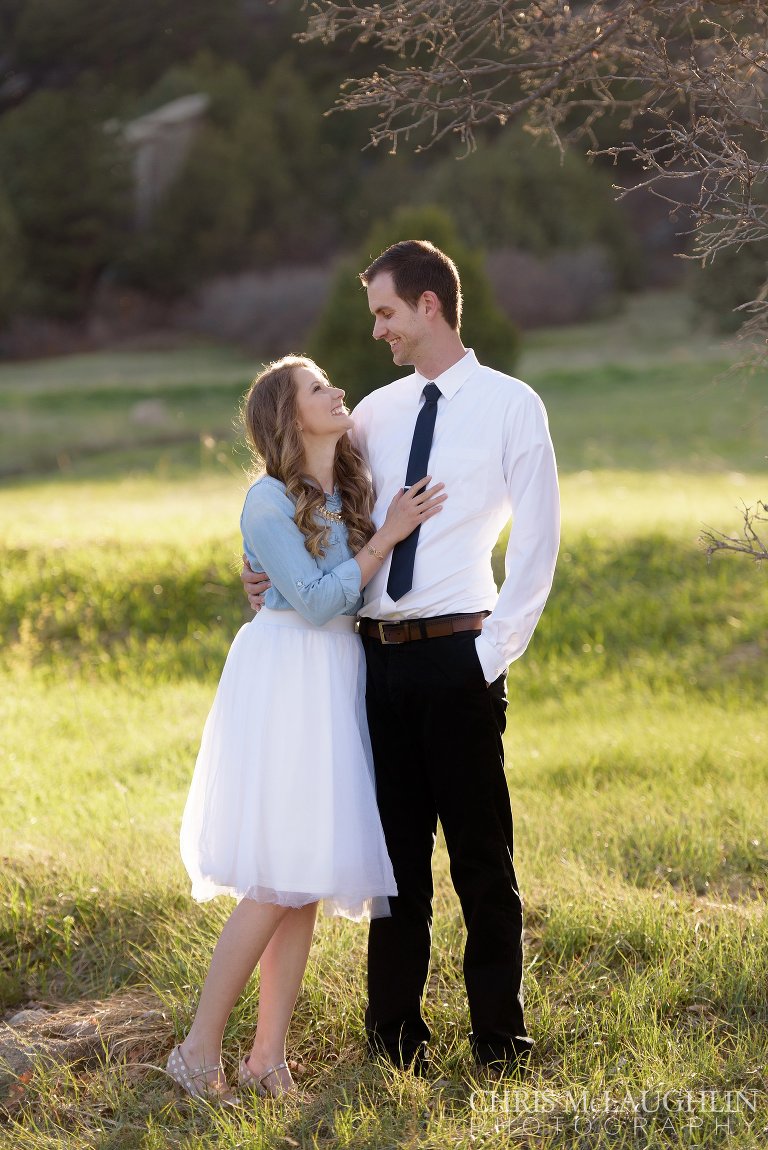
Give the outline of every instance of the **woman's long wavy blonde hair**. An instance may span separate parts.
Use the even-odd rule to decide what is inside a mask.
[[[269,364],[253,381],[245,398],[241,413],[250,449],[254,457],[254,476],[265,473],[283,482],[296,507],[294,519],[305,538],[305,547],[315,558],[326,554],[331,524],[322,522],[317,510],[325,505],[325,494],[314,481],[304,474],[305,461],[303,440],[299,429],[294,370],[302,367],[328,376],[311,360],[303,356],[289,355]],[[334,477],[342,498],[342,515],[347,526],[349,543],[353,553],[359,551],[376,531],[371,521],[373,496],[369,473],[363,459],[344,434],[338,441],[334,460]]]

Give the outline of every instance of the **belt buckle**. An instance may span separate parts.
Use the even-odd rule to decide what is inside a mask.
[[[387,624],[383,621],[378,621],[379,639],[383,645],[392,645],[385,635],[384,628]]]

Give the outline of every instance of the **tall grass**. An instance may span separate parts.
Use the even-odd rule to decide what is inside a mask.
[[[291,1047],[307,1064],[305,1104],[251,1104],[233,1116],[181,1101],[157,1067],[188,1023],[226,905],[192,905],[177,851],[178,822],[202,725],[228,643],[247,614],[239,587],[237,518],[245,481],[227,442],[164,448],[138,445],[111,455],[72,456],[65,476],[17,478],[0,489],[0,765],[0,1011],[41,1003],[51,1019],[66,1002],[117,1011],[124,1039],[65,1063],[39,1052],[28,1075],[0,1074],[0,1145],[31,1150],[60,1146],[117,1150],[213,1147],[544,1147],[757,1147],[768,1122],[765,1070],[768,1059],[768,872],[765,693],[768,616],[766,571],[730,557],[708,565],[696,540],[702,521],[726,528],[738,519],[738,500],[759,494],[759,434],[741,450],[738,421],[764,417],[758,393],[706,389],[707,372],[729,359],[721,344],[694,348],[650,300],[626,318],[531,346],[527,374],[547,398],[563,473],[565,534],[555,587],[533,643],[510,673],[506,750],[517,832],[517,867],[526,902],[527,1012],[537,1047],[526,1083],[477,1077],[468,1055],[466,1002],[460,973],[463,929],[442,840],[437,847],[434,947],[426,1009],[434,1037],[436,1072],[424,1081],[363,1058],[364,929],[321,919],[291,1033]],[[100,373],[91,360],[25,368],[25,379],[0,370],[0,385],[67,394],[82,371]],[[226,1040],[227,1067],[248,1042],[258,998],[255,979],[232,1017]],[[173,356],[153,369],[178,389],[195,362]],[[147,368],[126,358],[113,388],[120,395]],[[157,1008],[150,1035],[130,1012],[146,1000]],[[232,378],[222,369],[223,411]],[[624,353],[625,369],[605,367]],[[694,388],[684,402],[674,388]]]

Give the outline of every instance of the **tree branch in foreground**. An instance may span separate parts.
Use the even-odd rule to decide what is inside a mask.
[[[730,551],[748,555],[758,562],[768,559],[768,546],[760,533],[761,528],[754,526],[758,524],[768,524],[768,504],[759,500],[754,508],[745,506],[743,532],[741,536],[730,536],[709,527],[702,535],[700,541],[704,544],[708,560],[711,561],[712,555],[718,551]]]
[[[353,45],[374,45],[392,60],[365,77],[345,81],[334,110],[374,110],[379,115],[369,142],[393,150],[406,141],[420,151],[447,137],[456,137],[465,152],[475,149],[477,129],[523,121],[532,135],[547,137],[561,149],[580,140],[592,154],[628,160],[643,174],[634,186],[648,189],[668,202],[671,215],[683,208],[688,214],[693,241],[690,257],[707,264],[720,250],[768,239],[768,5],[762,0],[602,0],[584,3],[574,0],[304,0],[309,23],[299,39],[329,42],[346,35]],[[605,116],[618,117],[626,142],[601,148],[595,127]],[[768,339],[768,313],[756,308],[745,333],[751,338]],[[692,176],[698,191],[692,204],[688,197]]]

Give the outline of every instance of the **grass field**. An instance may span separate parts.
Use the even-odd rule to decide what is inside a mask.
[[[738,352],[689,328],[682,300],[646,296],[614,321],[531,336],[520,371],[547,402],[562,474],[565,534],[555,588],[529,652],[510,672],[507,762],[516,820],[518,872],[527,903],[527,1013],[536,1044],[532,1075],[523,1085],[479,1079],[471,1072],[461,971],[462,926],[441,843],[436,854],[434,957],[427,1008],[439,1070],[427,1081],[363,1060],[364,928],[328,920],[320,922],[290,1041],[307,1065],[305,1105],[255,1104],[234,1118],[187,1106],[157,1069],[189,1018],[226,906],[191,904],[176,847],[179,819],[202,725],[228,644],[246,614],[237,576],[244,454],[231,429],[238,398],[258,365],[225,348],[102,355],[0,367],[0,580],[2,779],[0,804],[0,1010],[8,1017],[31,1004],[49,1012],[22,1033],[42,1051],[22,1070],[0,1076],[0,1145],[23,1149],[141,1150],[254,1147],[563,1147],[758,1147],[768,1130],[768,918],[766,659],[768,652],[768,571],[730,555],[707,563],[697,539],[703,524],[736,531],[740,504],[764,496],[768,409],[763,378],[729,372]],[[226,1051],[231,1069],[250,1029],[257,996],[254,985],[232,1018]],[[100,1018],[102,1041],[64,1057],[55,1050]]]

